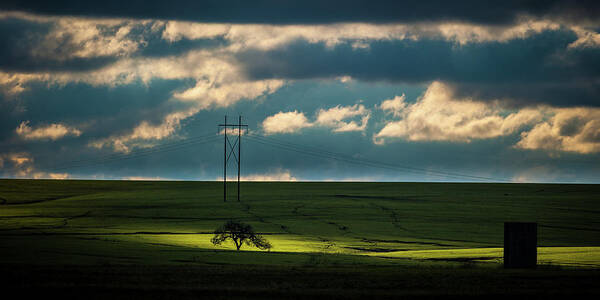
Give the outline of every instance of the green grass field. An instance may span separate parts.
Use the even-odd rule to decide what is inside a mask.
[[[242,202],[235,201],[235,184],[230,186],[231,198],[223,203],[222,182],[55,181],[49,180],[0,180],[0,263],[35,264],[68,264],[87,265],[110,264],[158,265],[169,264],[242,264],[288,266],[379,265],[466,265],[497,266],[502,263],[503,221],[538,221],[538,263],[546,265],[600,268],[600,185],[519,184],[383,183],[242,183]],[[230,218],[251,224],[273,244],[273,250],[267,252],[245,246],[237,254],[232,244],[213,246],[210,241],[212,231]]]
[[[52,181],[48,180],[0,180],[0,288],[27,297],[42,294],[48,297],[100,299],[314,299],[415,298],[445,295],[479,298],[483,295],[525,295],[529,297],[561,294],[566,296],[600,294],[600,221],[600,185],[382,183],[242,183],[242,202],[235,201],[235,184],[231,185],[231,199],[225,204],[222,199],[222,184],[217,182]],[[502,269],[504,221],[538,221],[538,268],[533,270]],[[238,253],[231,244],[215,247],[210,242],[213,230],[230,219],[250,223],[274,245],[270,252],[244,246]]]

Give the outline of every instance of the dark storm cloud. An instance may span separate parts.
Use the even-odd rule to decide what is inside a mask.
[[[548,104],[553,106],[562,107],[584,106],[595,107],[600,106],[600,86],[598,80],[595,81],[591,80],[588,82],[579,82],[573,81],[549,83],[547,82],[527,82],[507,84],[495,84],[489,83],[481,84],[465,83],[461,82],[457,83],[453,83],[454,92],[457,97],[471,97],[482,100],[506,100],[506,103],[517,107],[529,105],[542,104]]]
[[[524,39],[515,39],[503,42],[469,43],[460,46],[451,41],[436,39],[377,41],[369,43],[368,49],[354,48],[350,42],[329,48],[323,43],[311,43],[299,40],[283,48],[268,51],[248,50],[238,55],[238,60],[251,78],[290,78],[294,79],[323,78],[347,75],[366,81],[424,82],[439,80],[452,83],[459,94],[486,99],[512,99],[517,104],[546,103],[561,106],[584,105],[600,106],[600,91],[597,84],[600,77],[600,49],[588,48],[580,49],[567,47],[578,38],[572,31],[567,30],[543,31]]]
[[[494,24],[510,23],[523,14],[538,16],[549,16],[576,21],[592,21],[600,17],[600,4],[596,1],[583,0],[577,1],[555,0],[520,0],[489,1],[469,0],[465,1],[419,0],[398,1],[388,0],[350,0],[342,1],[298,0],[290,1],[268,0],[247,1],[243,0],[213,0],[199,1],[189,0],[155,1],[136,0],[128,1],[115,0],[95,1],[66,0],[60,1],[48,1],[4,0],[0,5],[0,9],[17,10],[54,15],[78,15],[100,17],[122,17],[172,19],[206,22],[257,23],[287,24],[296,23],[370,22],[400,22],[456,20],[479,23]]]
[[[58,47],[41,51],[36,51],[43,45],[46,36],[52,28],[53,23],[39,23],[13,18],[7,18],[0,20],[0,63],[0,70],[12,72],[55,71],[86,71],[100,68],[116,61],[116,57],[105,56],[85,58],[81,57],[70,57],[70,54],[75,50],[77,45],[70,44],[68,35],[62,41],[54,41]]]

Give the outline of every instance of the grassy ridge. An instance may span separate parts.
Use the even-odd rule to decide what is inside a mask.
[[[222,182],[171,182],[0,180],[0,262],[73,263],[153,263],[229,263],[315,265],[343,265],[362,264],[377,265],[426,263],[463,263],[467,261],[497,260],[500,250],[488,249],[502,247],[504,221],[534,221],[539,223],[539,245],[543,247],[571,247],[540,250],[542,262],[559,264],[577,262],[591,266],[600,265],[600,253],[594,247],[600,246],[600,185],[513,184],[386,183],[242,183],[242,202],[236,202],[233,195],[226,204],[222,200]],[[237,219],[251,224],[274,244],[272,253],[258,252],[246,247],[243,253],[232,253],[233,247],[215,247],[210,244],[210,232],[228,219]],[[230,192],[236,192],[232,183]]]

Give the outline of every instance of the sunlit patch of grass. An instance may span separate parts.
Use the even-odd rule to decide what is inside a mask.
[[[570,266],[600,267],[600,247],[542,247],[538,249],[538,264],[546,264]]]
[[[127,236],[125,239],[132,242],[156,246],[165,246],[184,247],[198,249],[212,249],[214,248],[210,241],[212,235],[206,234],[145,234],[141,235],[135,235]]]
[[[124,238],[130,241],[153,245],[172,246],[211,250],[236,250],[234,243],[229,241],[217,246],[213,245],[210,240],[214,234],[146,234],[142,235],[134,235]],[[293,235],[278,234],[276,235],[265,235],[265,237],[273,246],[271,251],[278,252],[303,253],[308,252],[316,252],[333,253],[340,252],[335,248],[329,247],[328,243],[316,239],[312,239],[301,236]],[[260,251],[257,248],[245,245],[239,251]]]
[[[367,255],[379,257],[398,258],[421,260],[431,260],[467,262],[480,262],[503,263],[503,248],[475,248],[473,249],[430,250],[404,251],[390,252],[385,254],[373,252],[366,253]],[[568,266],[581,266],[600,267],[600,247],[538,247],[538,264],[544,264]]]
[[[270,251],[282,253],[337,254],[355,256],[365,256],[379,258],[405,259],[423,261],[444,261],[468,263],[472,262],[481,263],[492,263],[501,264],[503,260],[503,248],[480,248],[458,249],[394,251],[385,252],[373,251],[358,251],[352,248],[347,248],[346,245],[316,238],[309,238],[305,236],[280,234],[266,236],[273,247]],[[551,265],[600,267],[600,247],[538,247],[538,264]],[[125,237],[128,241],[157,246],[164,246],[183,247],[206,250],[236,251],[233,243],[225,243],[216,247],[209,241],[213,234],[170,234],[150,235],[146,234]],[[256,248],[244,245],[240,251],[253,252],[262,252]]]
[[[401,251],[385,253],[386,254],[371,252],[366,255],[381,257],[420,260],[456,261],[459,262],[486,262],[501,263],[503,255],[503,248],[474,248],[472,249],[461,249],[439,250],[419,250]]]

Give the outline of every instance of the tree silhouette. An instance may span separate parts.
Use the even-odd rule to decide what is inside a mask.
[[[214,233],[215,234],[211,241],[214,245],[219,245],[229,239],[233,241],[238,251],[244,243],[249,246],[254,246],[262,250],[268,250],[273,247],[267,240],[258,234],[255,233],[251,225],[233,221],[228,221],[223,225],[216,229]]]

